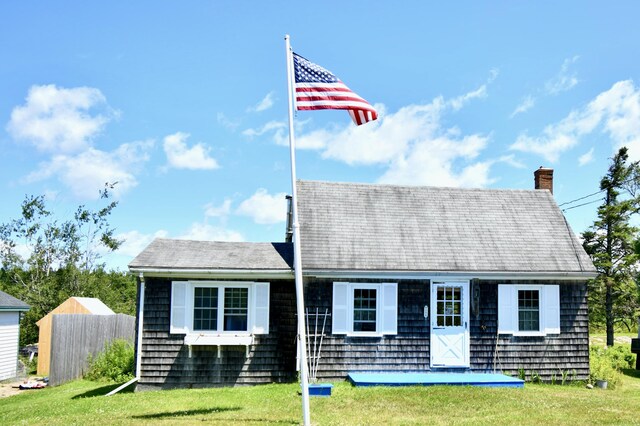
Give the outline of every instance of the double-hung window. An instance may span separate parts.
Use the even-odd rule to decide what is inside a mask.
[[[170,331],[172,333],[192,335],[236,335],[267,334],[269,326],[269,283],[253,282],[184,281],[174,281],[172,285]]]
[[[498,333],[503,334],[509,334],[527,336],[541,336],[560,333],[560,318],[559,285],[498,285]]]
[[[397,283],[360,283],[334,282],[333,287],[333,297],[332,330],[334,334],[344,334],[358,336],[380,336],[386,334],[397,334]]]

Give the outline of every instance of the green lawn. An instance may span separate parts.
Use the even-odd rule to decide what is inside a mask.
[[[461,387],[356,388],[346,383],[337,383],[330,398],[311,398],[311,423],[320,425],[355,424],[631,424],[640,422],[640,372],[627,370],[622,387],[615,390],[588,389],[576,386],[542,385],[526,384],[524,389],[501,389]],[[205,421],[217,424],[299,424],[301,417],[301,406],[297,385],[268,385],[251,387],[164,391],[136,393],[121,393],[111,397],[102,396],[116,386],[84,381],[77,381],[59,387],[25,392],[19,395],[0,400],[0,424],[94,425],[109,424],[200,424]]]

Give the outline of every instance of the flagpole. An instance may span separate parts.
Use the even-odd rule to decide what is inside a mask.
[[[291,168],[292,190],[292,218],[294,253],[294,271],[297,303],[298,331],[298,342],[300,358],[300,376],[302,391],[302,401],[303,421],[305,426],[310,426],[309,397],[308,368],[307,360],[305,324],[302,268],[301,261],[300,235],[299,229],[297,199],[296,178],[295,145],[293,122],[293,74],[292,70],[293,64],[293,60],[289,37],[288,33],[285,38],[287,65],[289,111],[289,133]]]

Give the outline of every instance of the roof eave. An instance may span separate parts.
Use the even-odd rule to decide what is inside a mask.
[[[7,306],[0,306],[0,311],[18,311],[25,312],[30,310],[30,307],[28,306],[21,306],[17,307]]]
[[[308,276],[322,278],[371,278],[388,279],[392,278],[403,279],[436,279],[441,278],[460,279],[511,280],[587,280],[595,278],[598,272],[576,271],[537,271],[533,272],[527,271],[380,271],[344,270],[336,269],[332,270],[326,269],[307,269],[302,271],[304,276]]]
[[[146,277],[169,277],[192,278],[251,278],[274,279],[284,279],[293,278],[293,271],[290,269],[221,269],[199,268],[168,268],[146,267],[134,267],[130,266],[129,269],[132,273]]]

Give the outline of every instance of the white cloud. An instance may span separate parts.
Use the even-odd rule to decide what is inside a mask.
[[[189,169],[193,170],[200,169],[215,169],[219,167],[217,161],[209,155],[209,148],[205,147],[203,143],[199,143],[190,148],[187,147],[186,140],[190,135],[182,132],[178,132],[164,137],[164,150],[167,157],[168,165],[170,167],[181,169]]]
[[[196,222],[191,225],[187,232],[178,237],[180,239],[206,241],[223,241],[240,242],[244,241],[244,237],[239,232],[224,228],[214,226],[204,223],[200,223]]]
[[[515,109],[510,116],[510,118],[512,118],[517,115],[525,112],[532,108],[535,104],[535,99],[531,95],[527,95],[522,101]]]
[[[465,135],[456,127],[445,128],[442,123],[442,116],[458,111],[474,100],[488,97],[487,84],[496,78],[498,71],[493,69],[487,83],[467,93],[448,100],[441,96],[426,104],[406,106],[394,113],[387,112],[383,104],[374,105],[379,114],[379,119],[362,126],[354,126],[350,124],[336,125],[305,132],[305,128],[309,121],[296,123],[296,148],[318,150],[323,158],[335,160],[351,165],[378,165],[387,168],[379,180],[383,182],[422,185],[485,186],[492,182],[489,173],[491,165],[496,161],[475,161],[487,144],[490,137],[478,134]],[[259,129],[248,129],[243,133],[253,136],[273,132],[274,141],[279,144],[287,144],[285,134],[286,124],[279,122],[270,122]]]
[[[576,73],[570,71],[569,67],[579,59],[579,55],[574,57],[565,59],[558,74],[546,82],[545,87],[546,93],[554,95],[564,91],[568,91],[578,84],[579,81]]]
[[[213,203],[208,203],[205,207],[205,217],[218,217],[223,218],[229,215],[231,208],[231,204],[232,200],[228,198],[224,200],[223,205],[217,206],[213,205]]]
[[[248,109],[249,111],[260,112],[270,109],[274,104],[275,100],[275,92],[271,91],[273,92],[268,93],[264,98],[255,105],[251,107]]]
[[[239,232],[203,223],[194,222],[186,231],[176,238],[178,239],[208,241],[229,241],[240,242],[244,241],[244,237]],[[135,257],[156,238],[170,238],[168,230],[159,230],[153,233],[147,234],[134,230],[116,235],[116,238],[124,241],[117,251],[117,255]]]
[[[459,110],[467,104],[472,100],[478,98],[487,98],[487,88],[486,84],[481,86],[477,89],[473,91],[457,97],[450,100],[448,102],[453,109],[455,111]],[[492,80],[496,77],[492,76]]]
[[[550,162],[556,162],[561,154],[579,144],[581,138],[601,128],[603,132],[607,133],[615,150],[624,145],[628,147],[631,161],[640,159],[640,91],[631,80],[618,81],[608,90],[599,94],[596,98],[583,107],[573,111],[566,117],[557,123],[546,126],[540,136],[530,136],[525,133],[520,134],[510,149],[538,154],[542,156]]]
[[[164,230],[160,230],[152,234],[143,234],[136,230],[122,233],[114,236],[119,240],[123,241],[117,252],[120,255],[129,256],[134,257],[141,253],[143,249],[147,247],[155,238],[168,238],[168,232]]]
[[[457,159],[474,159],[486,146],[488,138],[477,135],[470,135],[458,140],[444,136],[415,143],[406,154],[394,159],[386,173],[380,178],[378,182],[410,185],[423,184],[454,187],[485,187],[493,181],[489,178],[490,162],[477,162],[462,168],[458,171],[454,170],[454,165]]]
[[[477,90],[457,98],[452,102],[439,97],[428,104],[407,106],[394,113],[386,113],[383,105],[375,105],[381,113],[379,120],[364,126],[350,126],[332,130],[323,129],[314,131],[297,138],[301,145],[321,146],[323,157],[341,161],[351,165],[373,165],[378,164],[388,167],[378,181],[386,183],[421,185],[468,186],[487,186],[490,182],[489,173],[491,162],[472,162],[488,144],[488,137],[477,134],[461,136],[458,128],[443,128],[441,121],[442,115],[458,109],[466,102],[477,97],[484,92]]]
[[[509,165],[515,168],[523,169],[527,169],[527,165],[515,159],[515,157],[512,153],[512,155],[507,155],[501,156],[498,160],[498,162],[501,162]]]
[[[77,152],[88,148],[92,143],[92,139],[100,133],[107,122],[117,113],[108,109],[105,98],[99,89],[87,87],[67,88],[59,88],[54,85],[31,86],[24,105],[15,107],[11,114],[11,118],[6,128],[13,138],[31,143],[40,151],[61,154],[67,154]],[[92,113],[97,109],[101,109],[103,113]]]
[[[250,217],[258,224],[273,224],[285,221],[286,217],[286,193],[280,193],[270,195],[265,188],[260,188],[252,196],[241,203],[236,211],[237,214]]]
[[[593,156],[594,150],[593,146],[589,151],[579,157],[578,160],[579,166],[583,166],[593,162],[594,158]]]
[[[25,178],[26,182],[33,182],[55,177],[71,190],[75,196],[81,199],[98,199],[100,190],[104,188],[105,183],[118,183],[112,191],[114,196],[118,198],[138,184],[134,171],[139,169],[138,165],[149,160],[148,152],[153,145],[152,141],[138,142],[123,144],[114,151],[107,152],[91,148],[76,155],[56,155],[49,161],[41,164],[39,169],[31,173]]]
[[[217,115],[217,119],[218,123],[229,129],[234,130],[238,127],[240,123],[239,122],[238,120],[233,120],[229,118],[222,112],[218,112]]]
[[[252,129],[247,129],[242,132],[243,135],[249,137],[254,137],[261,136],[266,133],[273,131],[282,131],[287,128],[287,124],[285,122],[275,121],[269,121],[260,128]]]

